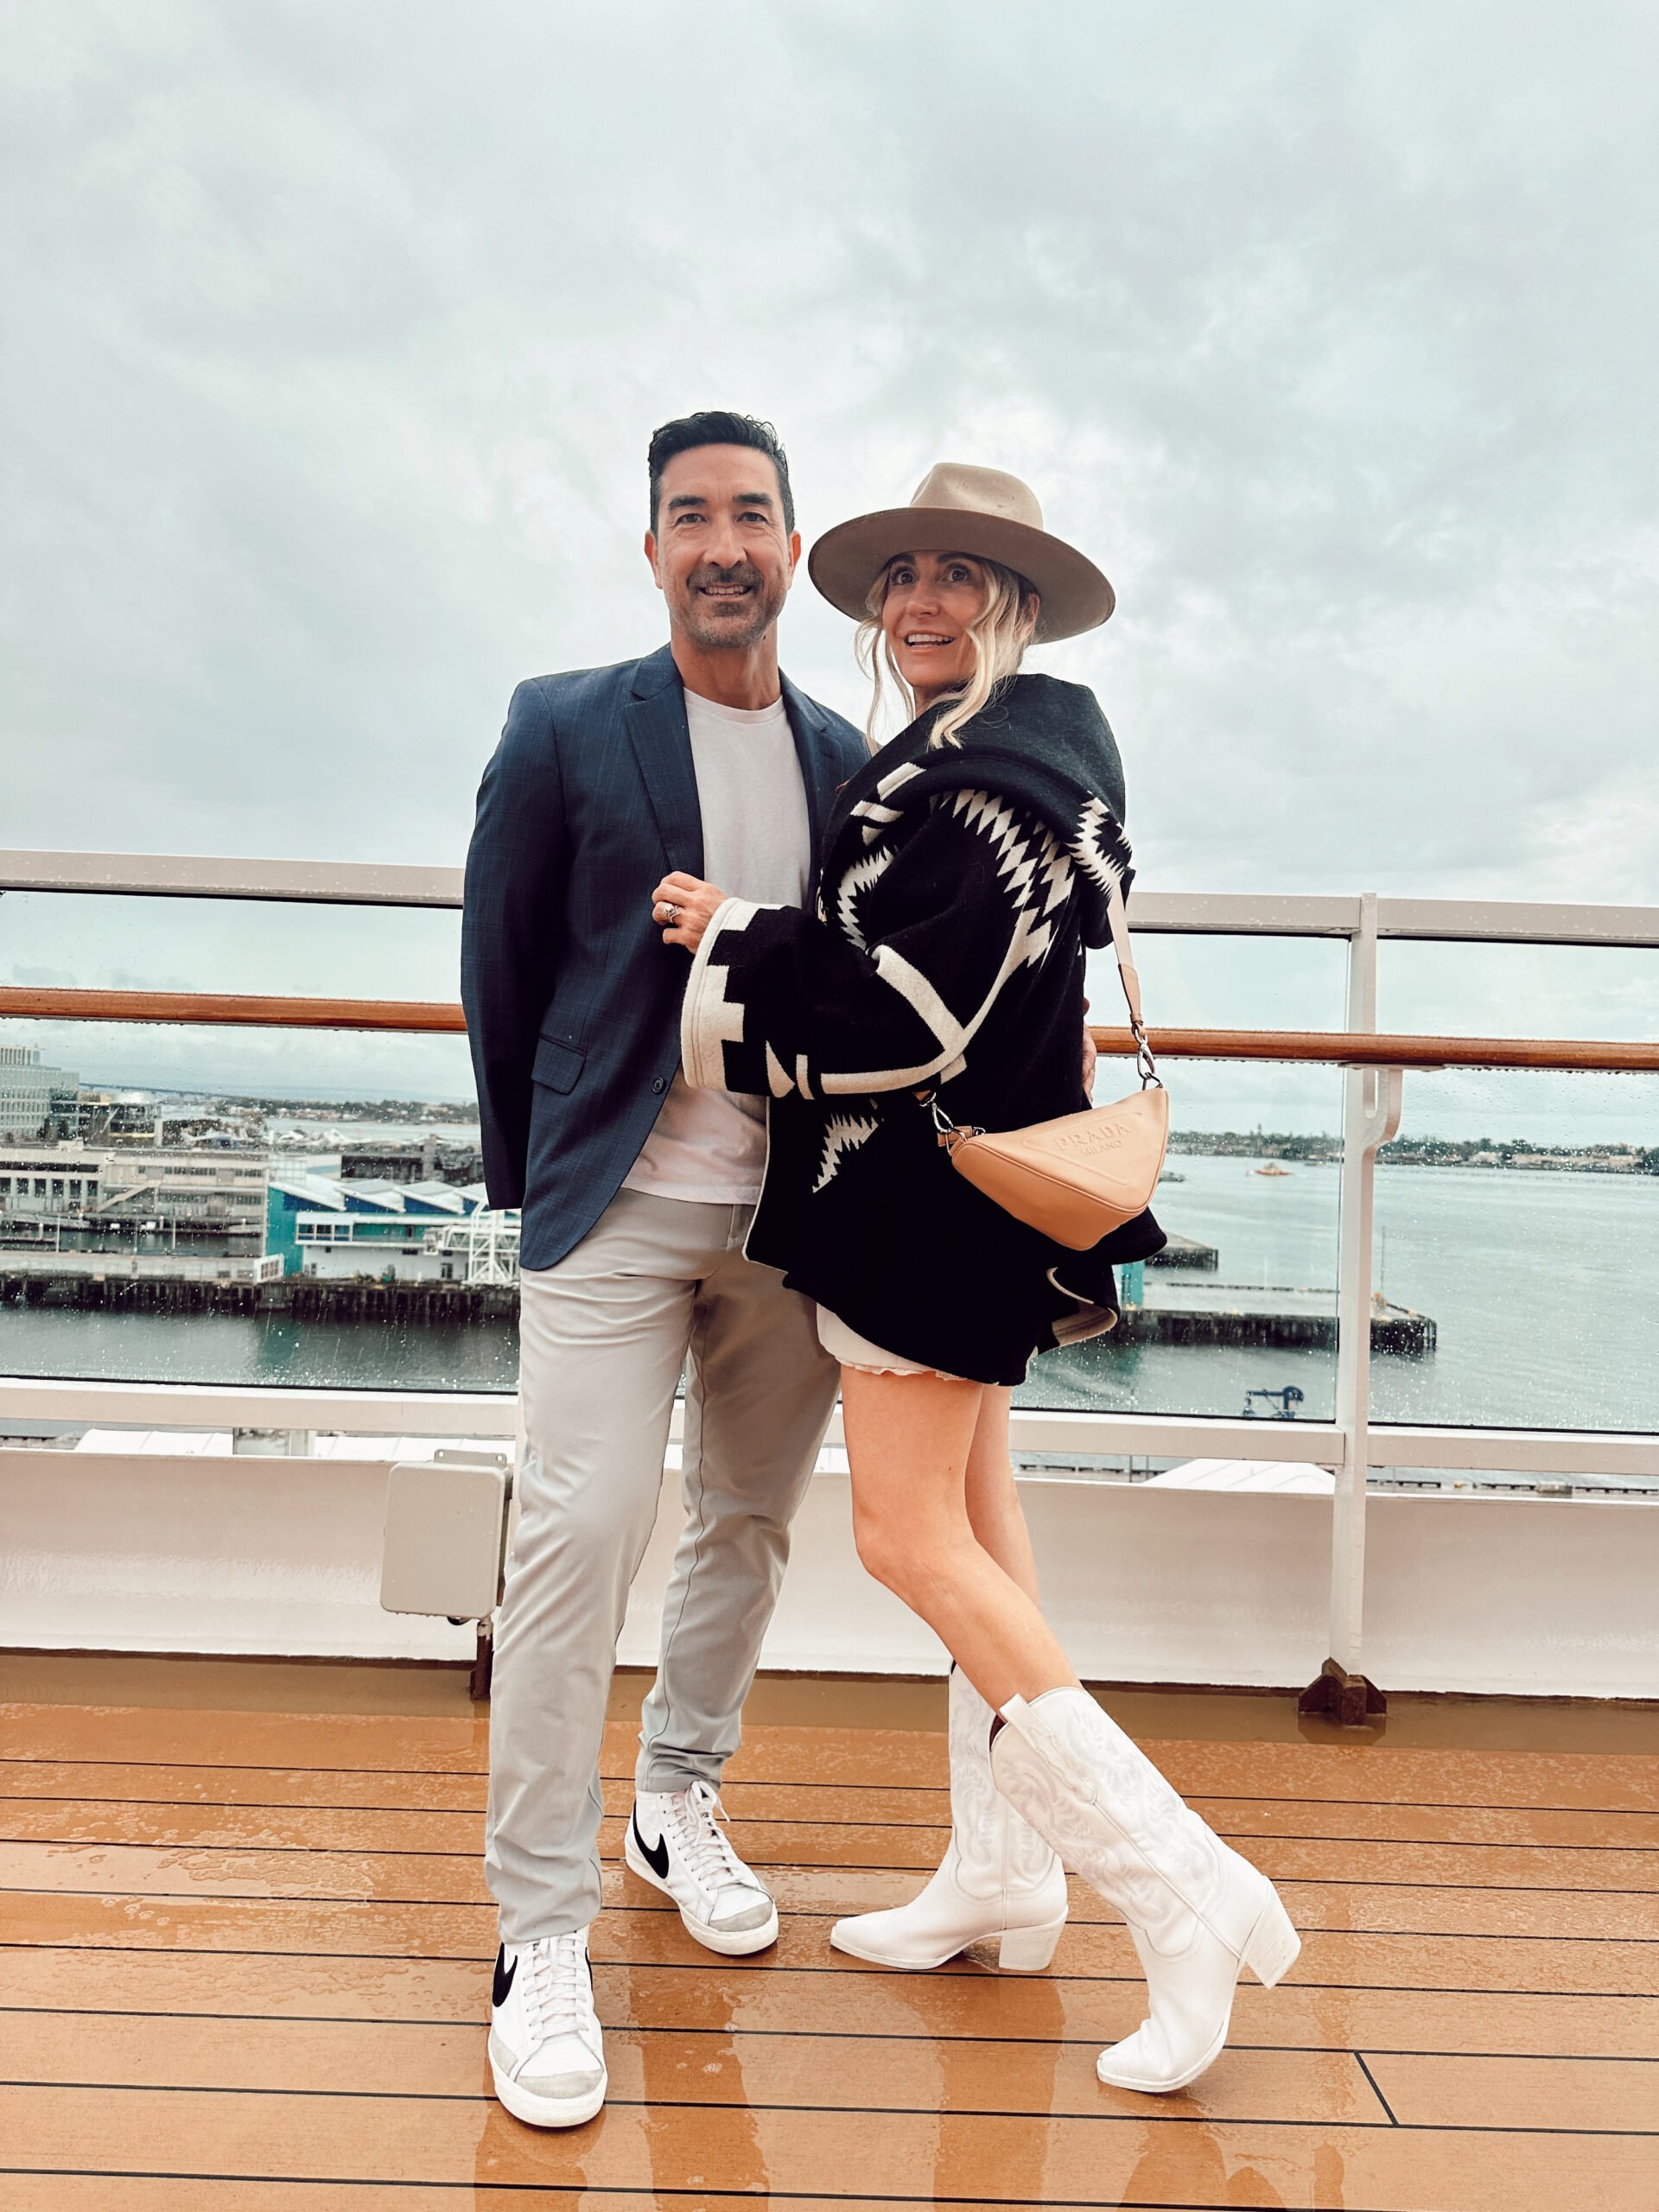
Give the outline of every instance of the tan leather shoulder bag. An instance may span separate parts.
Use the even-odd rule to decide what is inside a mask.
[[[953,1167],[1004,1210],[1062,1246],[1087,1249],[1148,1207],[1165,1160],[1169,1128],[1168,1100],[1147,1041],[1121,887],[1114,884],[1109,897],[1110,934],[1137,1049],[1141,1089],[1113,1103],[1014,1130],[993,1132],[953,1124],[932,1093],[924,1094]]]

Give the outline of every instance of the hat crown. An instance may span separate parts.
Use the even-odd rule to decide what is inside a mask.
[[[1024,481],[1005,471],[946,461],[931,468],[907,504],[855,517],[823,533],[811,550],[809,572],[823,596],[856,622],[868,619],[874,586],[899,554],[956,553],[1006,568],[1031,585],[1041,604],[1035,635],[1038,644],[1078,634],[1107,620],[1116,601],[1109,581],[1078,550],[1045,531],[1039,500]]]
[[[1002,471],[966,464],[942,462],[933,466],[909,502],[913,508],[957,511],[963,513],[987,516],[1039,531],[1043,529],[1041,507],[1034,493],[1020,479]]]

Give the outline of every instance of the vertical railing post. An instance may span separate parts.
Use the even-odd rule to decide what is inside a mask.
[[[1336,1468],[1332,1522],[1327,1659],[1320,1675],[1301,1695],[1301,1710],[1328,1712],[1349,1726],[1384,1709],[1384,1700],[1363,1673],[1366,1491],[1369,1459],[1374,1193],[1376,1150],[1398,1126],[1402,1079],[1401,1070],[1351,1067],[1344,1071],[1337,1314],[1338,1344],[1334,1417],[1344,1446],[1342,1464]],[[1362,896],[1357,925],[1350,942],[1346,1025],[1351,1033],[1376,1030],[1377,899],[1370,892]]]
[[[1336,1471],[1332,1537],[1329,1654],[1346,1673],[1358,1675],[1361,1668],[1370,1368],[1370,1316],[1374,1193],[1374,1155],[1364,1141],[1376,1102],[1376,1071],[1351,1066],[1344,1071],[1344,1112],[1339,1220],[1336,1421],[1344,1440],[1344,1462]],[[1376,1032],[1377,988],[1376,895],[1367,892],[1361,898],[1358,925],[1350,943],[1346,1019],[1349,1032]]]

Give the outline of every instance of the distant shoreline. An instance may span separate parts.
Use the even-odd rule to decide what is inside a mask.
[[[1659,1175],[1659,1149],[1627,1143],[1575,1147],[1547,1147],[1521,1138],[1504,1141],[1484,1138],[1469,1141],[1432,1139],[1395,1141],[1382,1147],[1377,1155],[1379,1165],[1492,1171]],[[1187,1131],[1171,1133],[1168,1149],[1170,1155],[1227,1157],[1303,1165],[1339,1164],[1342,1154],[1340,1139],[1326,1135]]]

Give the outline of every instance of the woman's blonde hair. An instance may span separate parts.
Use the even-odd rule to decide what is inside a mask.
[[[940,716],[929,737],[930,747],[959,742],[958,731],[988,704],[1000,687],[1018,672],[1036,626],[1039,607],[1037,593],[1023,577],[1001,564],[977,556],[963,556],[975,560],[988,580],[985,604],[967,628],[975,663],[967,682]],[[866,598],[867,615],[857,627],[855,651],[859,664],[872,678],[873,694],[865,735],[872,753],[879,748],[876,728],[882,705],[884,666],[914,719],[915,699],[899,670],[880,619],[893,563],[880,572]]]

